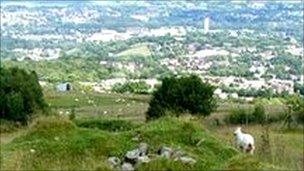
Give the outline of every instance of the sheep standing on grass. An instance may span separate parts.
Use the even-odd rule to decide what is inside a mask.
[[[249,134],[242,133],[241,128],[242,127],[238,127],[234,132],[234,134],[236,137],[236,141],[239,148],[245,152],[252,154],[253,154],[253,153],[255,149],[254,142],[254,138]]]

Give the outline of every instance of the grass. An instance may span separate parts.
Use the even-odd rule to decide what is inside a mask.
[[[128,131],[138,127],[138,124],[133,123],[129,121],[120,120],[116,119],[105,119],[97,118],[93,118],[91,119],[81,119],[75,120],[75,124],[79,127],[88,128],[98,129],[103,130],[115,132],[120,131]]]
[[[299,128],[293,132],[287,131],[287,132],[282,129],[281,125],[275,124],[261,126],[263,125],[244,125],[242,126],[245,132],[248,132],[254,136],[255,140],[255,144],[256,148],[255,155],[260,161],[264,161],[272,164],[285,170],[304,170],[304,142],[303,128]],[[213,133],[217,138],[229,143],[234,146],[235,142],[232,132],[236,125],[227,125],[215,126],[204,123],[207,125],[209,133]],[[269,138],[263,138],[267,136]]]
[[[71,108],[75,108],[76,118],[99,117],[103,117],[118,118],[135,121],[141,122],[145,121],[145,113],[148,107],[149,96],[139,95],[131,95],[117,94],[113,93],[109,94],[104,93],[100,94],[86,93],[85,94],[81,93],[70,92],[68,93],[46,93],[46,99],[49,104],[55,113],[60,113],[61,110],[62,113],[71,112]],[[78,101],[74,100],[78,98]],[[88,103],[91,101],[92,103]]]
[[[231,158],[242,155],[238,151],[227,144],[219,141],[214,137],[205,131],[198,121],[188,121],[181,119],[167,117],[154,121],[123,130],[118,130],[114,133],[106,127],[98,129],[80,127],[75,124],[64,117],[54,116],[50,117],[37,118],[24,134],[6,144],[1,145],[1,170],[8,170],[69,170],[80,169],[93,170],[97,169],[102,170],[109,170],[109,165],[105,162],[108,157],[113,156],[123,157],[126,152],[135,148],[138,143],[131,138],[140,133],[142,142],[147,142],[150,146],[150,151],[155,152],[160,146],[164,145],[183,150],[190,156],[197,160],[196,165],[186,165],[179,162],[162,159],[158,158],[152,162],[144,165],[139,166],[138,170],[153,170],[157,169],[168,170],[179,170],[224,169],[229,166]],[[111,127],[117,124],[117,120],[112,121],[108,120],[104,121],[100,118],[100,122],[107,122]],[[259,161],[255,161],[259,163],[258,168],[263,168],[264,164]],[[195,145],[202,139],[204,139],[200,146]],[[237,163],[236,166],[242,168],[242,163]],[[255,164],[248,168],[256,168]]]
[[[143,57],[151,56],[152,54],[149,48],[146,44],[137,44],[131,47],[131,48],[121,52],[116,55],[118,56],[145,56]]]
[[[244,155],[234,148],[234,139],[232,132],[235,126],[225,124],[215,125],[212,121],[217,118],[221,119],[233,108],[241,107],[247,109],[252,109],[252,104],[221,103],[218,110],[208,117],[203,119],[187,117],[174,118],[168,117],[145,123],[145,115],[150,97],[145,95],[101,94],[71,92],[67,93],[53,93],[47,92],[46,98],[56,116],[40,117],[35,119],[30,126],[12,127],[6,122],[1,122],[1,129],[6,131],[1,131],[1,158],[0,162],[1,170],[77,170],[81,169],[90,170],[110,170],[106,161],[108,157],[113,156],[123,157],[126,152],[133,149],[141,142],[147,142],[153,154],[163,145],[182,150],[198,162],[194,165],[186,165],[179,162],[158,158],[147,164],[140,165],[137,170],[221,170],[225,169],[232,170],[271,170],[276,169],[303,170],[304,152],[304,137],[302,129],[288,130],[282,130],[278,123],[272,124],[267,127],[259,125],[243,125],[244,130],[251,133],[256,138],[256,152],[254,156]],[[274,115],[279,114],[285,106],[268,105],[265,111]],[[66,114],[58,115],[59,111],[70,111],[74,106],[76,118],[71,122]],[[270,147],[270,152],[265,152],[264,145]],[[138,135],[140,135],[139,141],[131,140]],[[89,99],[95,103],[88,103]],[[117,102],[117,99],[125,100]],[[77,97],[78,102],[74,101]]]

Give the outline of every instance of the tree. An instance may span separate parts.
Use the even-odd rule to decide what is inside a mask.
[[[287,125],[289,129],[290,128],[292,123],[295,122],[299,124],[304,124],[304,99],[298,95],[292,95],[294,96],[290,96],[287,100],[288,111],[286,112],[284,121],[284,125]]]
[[[4,69],[6,68],[0,68],[0,98],[1,96],[0,103],[0,119],[4,119],[23,122],[23,123],[27,121],[35,110],[44,110],[47,106],[46,102],[45,102],[43,97],[42,88],[40,87],[36,73],[34,72],[29,73],[22,69],[14,68]]]
[[[130,93],[141,94],[148,94],[150,88],[148,84],[145,83],[147,82],[141,81],[139,82],[127,82],[123,84],[119,83],[115,84],[112,89],[115,92],[122,93],[126,93],[126,92]]]
[[[163,79],[162,84],[153,94],[152,100],[150,101],[150,105],[147,114],[147,119],[152,119],[160,117],[166,114],[167,111],[175,112],[176,114],[180,114],[185,112],[189,112],[194,115],[201,115],[205,116],[209,115],[214,110],[216,106],[216,102],[213,96],[213,91],[214,93],[215,88],[209,84],[203,83],[199,77],[194,75],[190,75],[192,76],[178,78],[174,77],[168,78]]]

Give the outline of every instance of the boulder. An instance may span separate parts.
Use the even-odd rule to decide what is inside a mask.
[[[190,157],[185,157],[187,156],[183,157],[180,157],[179,159],[182,163],[187,164],[195,164],[197,161],[194,159]]]
[[[175,150],[172,155],[172,158],[177,159],[175,158],[179,158],[185,155],[185,153],[181,150]]]
[[[114,168],[120,165],[121,163],[120,159],[117,157],[109,157],[108,160],[107,160],[111,167],[112,168]]]
[[[128,151],[125,156],[125,161],[132,164],[136,164],[137,161],[139,156],[140,156],[140,150],[138,149],[133,149],[135,150]]]
[[[139,165],[141,163],[149,163],[151,161],[149,157],[147,156],[141,156],[139,158],[138,156],[138,161]]]
[[[162,157],[169,159],[170,159],[173,152],[173,150],[171,148],[163,146],[164,147],[162,147],[158,150],[158,154]]]
[[[121,170],[124,171],[134,171],[134,168],[132,164],[127,162],[126,162],[122,164]]]
[[[140,152],[140,156],[144,156],[148,154],[148,144],[146,143],[140,143],[138,148]]]

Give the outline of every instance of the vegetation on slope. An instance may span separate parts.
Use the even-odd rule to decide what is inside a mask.
[[[127,130],[113,129],[108,131],[107,127],[88,128],[89,126],[77,123],[77,127],[73,122],[61,117],[53,117],[37,118],[23,135],[6,144],[1,146],[1,168],[4,170],[42,170],[53,169],[57,170],[78,169],[93,169],[110,170],[109,166],[106,162],[107,158],[111,156],[123,157],[126,152],[134,148],[140,142],[131,139],[139,133],[141,141],[149,143],[151,151],[156,151],[161,145],[165,145],[181,149],[198,161],[195,165],[187,165],[174,161],[158,158],[147,164],[143,164],[139,166],[138,170],[152,170],[159,169],[163,170],[204,169],[223,169],[232,167],[235,168],[244,168],[259,169],[266,166],[253,157],[249,156],[243,156],[251,159],[246,165],[242,162],[238,163],[233,162],[233,157],[243,158],[235,149],[224,143],[219,141],[215,138],[206,132],[199,122],[182,119],[165,117],[148,123],[148,124],[138,126],[131,124]],[[109,119],[106,123],[115,127],[117,121],[111,122]],[[203,142],[198,145],[199,140]],[[92,123],[96,124],[96,121]]]

